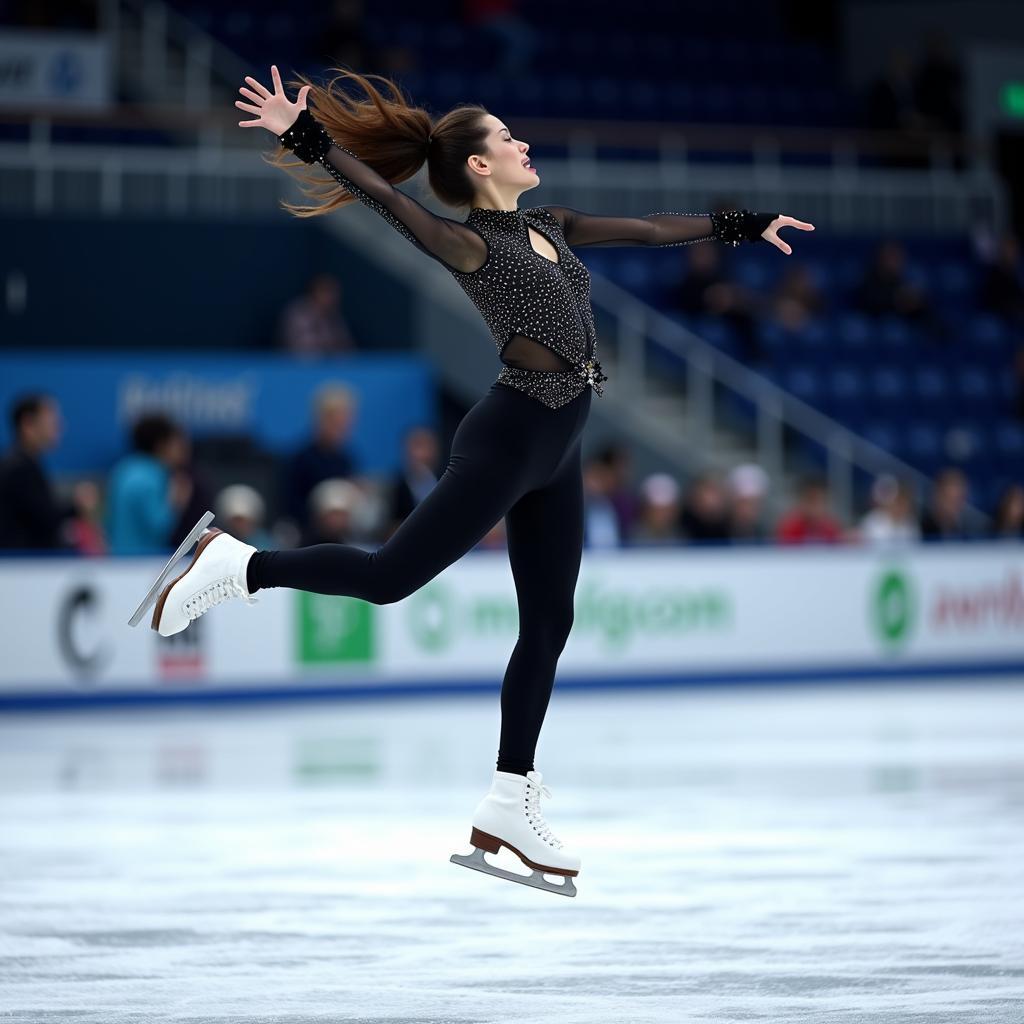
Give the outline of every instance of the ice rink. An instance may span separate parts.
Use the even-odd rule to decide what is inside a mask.
[[[0,1021],[117,1024],[132,1022],[386,1022],[538,1024],[785,1022],[1017,1024],[1024,1019],[1024,680],[616,692],[555,690],[535,763],[554,795],[541,806],[556,836],[583,858],[574,900],[453,866],[451,853],[468,853],[471,812],[490,784],[497,749],[498,696],[158,707],[8,715],[0,719]],[[496,863],[518,864],[505,850]]]

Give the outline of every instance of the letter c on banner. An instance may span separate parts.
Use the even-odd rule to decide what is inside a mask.
[[[82,584],[71,588],[64,596],[58,609],[57,622],[58,644],[64,660],[77,676],[94,677],[110,660],[112,653],[110,645],[99,633],[100,627],[98,612],[100,599],[94,587],[88,584]]]

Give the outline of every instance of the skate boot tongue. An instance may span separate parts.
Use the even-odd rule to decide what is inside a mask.
[[[533,786],[527,785],[527,789],[536,793],[541,793],[550,798],[551,794],[549,788],[542,785],[542,774],[538,771],[534,770],[527,773],[526,778],[535,785]]]

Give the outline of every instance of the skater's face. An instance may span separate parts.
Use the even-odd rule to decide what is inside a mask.
[[[493,115],[487,114],[482,121],[487,132],[486,141],[487,147],[484,153],[470,156],[468,162],[472,173],[497,188],[518,193],[537,186],[539,182],[539,172],[530,166],[529,144],[514,137],[505,122]]]

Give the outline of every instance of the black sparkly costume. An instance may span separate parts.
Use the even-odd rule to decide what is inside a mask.
[[[494,338],[503,367],[497,379],[555,408],[571,401],[590,385],[600,396],[605,378],[595,354],[596,332],[590,301],[590,276],[585,266],[571,250],[572,246],[638,245],[668,247],[715,239],[735,245],[744,239],[755,241],[776,215],[734,211],[707,214],[655,213],[641,218],[596,216],[565,207],[545,206],[507,211],[473,206],[465,223],[438,216],[389,183],[358,156],[334,141],[305,108],[279,141],[307,163],[319,163],[359,201],[368,206],[425,253],[445,266],[479,309]],[[557,262],[542,255],[530,242],[530,229],[545,237],[557,250]]]
[[[557,662],[573,622],[575,589],[583,547],[582,434],[593,396],[605,379],[595,355],[596,332],[589,300],[589,273],[569,247],[576,245],[681,245],[716,238],[736,245],[742,239],[756,240],[775,215],[740,211],[703,215],[660,213],[641,218],[597,216],[558,206],[505,211],[474,207],[464,223],[437,216],[393,186],[354,153],[336,144],[306,109],[278,140],[307,163],[319,162],[348,191],[451,272],[485,317],[504,365],[490,389],[466,414],[453,436],[450,459],[439,481],[377,552],[342,544],[322,544],[291,551],[256,552],[248,565],[248,590],[277,586],[356,597],[379,605],[398,601],[414,592],[476,545],[504,515],[508,552],[518,598],[519,636],[503,679],[498,770],[524,773],[532,769],[535,749],[552,690]],[[548,239],[557,252],[557,261],[546,258],[530,244],[530,228]]]

